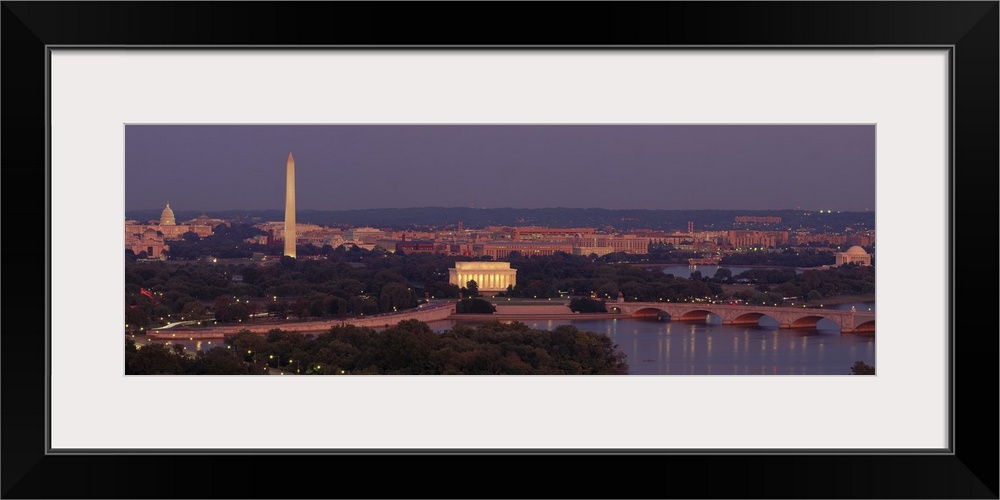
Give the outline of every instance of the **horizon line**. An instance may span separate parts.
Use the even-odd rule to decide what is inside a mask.
[[[411,206],[407,207],[383,207],[327,209],[321,208],[296,208],[297,213],[308,211],[337,212],[375,210],[404,210],[427,209],[439,209],[456,210],[460,209],[477,210],[596,210],[619,211],[729,211],[766,212],[789,211],[822,212],[835,212],[839,213],[850,212],[866,213],[876,211],[872,209],[840,209],[775,208],[767,209],[735,208],[720,208],[716,209],[696,208],[628,208],[578,207],[481,207],[459,206]],[[247,212],[260,211],[276,211],[283,212],[285,208],[232,208],[224,209],[200,210],[204,212],[224,212],[243,211]],[[155,208],[137,208],[125,209],[129,211],[163,210],[162,206]],[[199,209],[180,209],[181,212],[197,212]]]

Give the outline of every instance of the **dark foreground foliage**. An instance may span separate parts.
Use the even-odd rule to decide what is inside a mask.
[[[570,325],[563,325],[553,331],[535,330],[520,322],[507,324],[492,321],[473,328],[459,324],[444,333],[434,333],[424,322],[408,320],[382,331],[352,326],[338,326],[319,336],[298,334],[275,329],[265,335],[242,332],[226,339],[226,346],[200,352],[193,358],[159,344],[150,344],[136,350],[129,340],[126,346],[126,374],[265,374],[276,370],[298,374],[377,374],[410,375],[449,374],[460,375],[488,374],[499,375],[611,375],[628,373],[626,357],[608,337],[597,333],[581,331]]]
[[[869,365],[862,360],[858,360],[852,365],[851,370],[851,375],[874,375],[876,374],[874,366]]]

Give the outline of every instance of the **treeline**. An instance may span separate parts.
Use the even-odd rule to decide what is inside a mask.
[[[596,262],[587,257],[570,255],[560,252],[550,256],[523,257],[513,252],[509,259],[512,267],[517,269],[517,286],[505,295],[527,298],[555,298],[560,296],[560,292],[578,296],[590,296],[593,292],[598,298],[617,299],[620,291],[628,301],[640,301],[677,300],[687,298],[703,298],[722,293],[722,288],[715,282],[674,277],[661,272],[627,264]]]
[[[780,304],[784,298],[796,297],[803,301],[817,302],[827,298],[845,295],[871,295],[875,293],[875,268],[868,266],[846,265],[822,270],[807,270],[799,274],[790,269],[753,269],[734,275],[726,268],[719,268],[714,276],[706,279],[725,284],[736,282],[744,282],[754,285],[754,289],[736,292],[733,297],[754,304]]]
[[[449,283],[448,269],[463,258],[423,253],[404,255],[379,250],[345,250],[341,247],[324,260],[282,258],[270,263],[153,262],[125,264],[125,322],[133,330],[180,320],[205,319],[220,322],[251,322],[265,315],[277,319],[347,317],[385,313],[414,308],[427,296],[437,299],[456,299],[463,290]],[[524,257],[513,253],[508,260],[517,271],[517,285],[500,295],[527,298],[557,298],[565,295],[616,300],[621,293],[625,300],[650,302],[727,298],[722,285],[738,283],[757,284],[756,292],[774,292],[786,297],[810,297],[810,301],[838,295],[874,293],[874,267],[844,266],[828,270],[809,270],[797,276],[793,270],[753,269],[736,277],[725,267],[709,278],[696,271],[691,278],[681,278],[639,266],[596,262],[587,257],[558,253],[551,256]],[[754,291],[745,299],[772,304],[774,297],[753,295]],[[476,295],[466,290],[466,298]],[[152,297],[142,294],[145,289]]]
[[[792,229],[809,228],[821,232],[849,227],[859,230],[875,228],[875,212],[820,213],[797,210],[650,210],[631,209],[621,210],[593,208],[542,208],[538,209],[445,207],[415,207],[332,211],[310,210],[298,210],[296,214],[298,222],[335,226],[371,226],[397,229],[430,228],[454,228],[459,220],[468,228],[496,225],[521,226],[532,225],[552,227],[580,227],[611,228],[619,230],[642,229],[667,230],[684,230],[690,220],[699,229],[720,230],[736,228],[735,217],[745,215],[782,217],[781,226],[754,226],[740,225],[741,228]],[[285,214],[280,210],[259,210],[255,211],[219,211],[205,213],[210,216],[229,220],[240,219],[250,223],[283,220]],[[161,209],[126,212],[129,219],[146,220],[159,218]],[[195,211],[174,211],[179,221],[187,220],[203,214]]]
[[[816,267],[835,264],[835,257],[833,252],[827,251],[786,249],[781,252],[754,251],[736,254],[725,255],[720,261],[720,265],[732,266],[755,265],[763,265],[797,267]]]
[[[264,313],[273,318],[319,318],[369,315],[414,308],[427,296],[437,299],[457,298],[463,289],[449,283],[448,269],[458,260],[471,259],[424,253],[402,255],[377,249],[370,251],[340,247],[325,259],[312,260],[283,257],[278,261],[265,264],[248,261],[244,263],[177,262],[125,263],[126,323],[136,329],[183,319],[209,319],[221,322],[252,322]],[[587,257],[559,253],[552,256],[525,257],[514,254],[509,260],[518,273],[516,285],[501,296],[536,298],[558,298],[564,293],[588,297],[593,292],[604,298],[616,298],[621,291],[628,300],[655,301],[712,296],[723,291],[716,283],[675,277],[633,266],[595,262]],[[144,289],[154,292],[155,301],[140,293]]]
[[[810,300],[819,300],[840,295],[861,295],[876,294],[876,275],[875,268],[870,266],[845,265],[827,270],[808,270],[797,276],[795,280],[776,286],[775,290],[786,295],[797,296],[809,296]]]
[[[139,349],[126,338],[126,375],[152,374],[266,374],[274,370],[297,374],[410,375],[452,374],[457,375],[611,375],[628,373],[626,357],[606,335],[578,330],[572,325],[563,325],[552,331],[535,330],[522,323],[505,324],[495,321],[472,328],[460,324],[442,333],[434,333],[427,324],[416,320],[408,320],[382,331],[353,326],[338,326],[319,336],[297,334],[276,329],[263,336],[245,331],[225,339],[226,346],[198,352],[195,356],[185,356],[183,348],[172,348],[159,344],[149,344]]]
[[[447,269],[454,266],[454,257],[430,254],[399,255],[383,251],[347,250],[340,248],[327,259],[310,260],[282,257],[280,261],[264,264],[255,262],[237,263],[187,262],[125,263],[126,323],[140,327],[165,323],[171,319],[209,318],[223,322],[246,322],[263,313],[283,319],[291,317],[343,317],[375,314],[414,308],[427,295],[439,298],[458,297],[459,288],[448,283]],[[153,299],[141,294],[143,288],[155,294]]]
[[[268,246],[261,244],[249,243],[244,240],[267,233],[251,225],[241,224],[233,224],[229,226],[221,224],[214,228],[212,235],[202,238],[192,232],[183,235],[183,240],[167,242],[169,247],[167,253],[171,259],[180,260],[196,260],[202,257],[213,257],[225,259],[237,259],[241,258],[250,259],[254,253],[261,253],[267,255],[279,255],[283,248],[276,246]]]
[[[596,258],[596,261],[604,263],[647,263],[670,264],[678,264],[687,265],[688,259],[702,256],[696,252],[676,249],[672,244],[656,243],[649,243],[646,254],[637,254],[621,252],[612,252]]]

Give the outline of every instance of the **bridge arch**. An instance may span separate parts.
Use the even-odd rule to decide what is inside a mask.
[[[867,321],[860,324],[854,329],[855,332],[862,333],[875,333],[875,320],[870,320],[872,321]]]
[[[837,315],[825,314],[819,311],[805,314],[789,314],[782,323],[781,328],[812,330],[816,330],[822,332],[830,332],[837,331],[841,333],[854,331],[853,325],[849,319],[841,315]]]
[[[710,311],[704,310],[689,310],[680,315],[675,320],[682,321],[687,321],[691,322],[698,321],[706,321],[711,313]]]
[[[764,313],[756,312],[749,312],[751,313],[740,314],[731,320],[726,324],[752,326],[761,326],[760,322],[761,318],[766,318],[775,325],[780,324],[780,321],[772,316]]]
[[[631,317],[634,319],[662,321],[672,321],[672,316],[668,313],[660,308],[652,307],[645,307],[632,312]]]
[[[723,318],[718,314],[712,311],[703,309],[693,309],[674,316],[673,321],[713,324],[720,324],[723,322]]]
[[[795,329],[816,329],[819,322],[824,319],[830,319],[819,315],[809,315],[800,317],[791,322],[790,328]]]
[[[678,322],[691,322],[695,323],[757,326],[765,328],[797,329],[827,331],[837,330],[841,333],[860,333],[873,332],[875,316],[872,312],[865,312],[773,306],[753,306],[728,304],[642,302],[620,302],[607,304],[609,312],[633,318],[652,317]]]

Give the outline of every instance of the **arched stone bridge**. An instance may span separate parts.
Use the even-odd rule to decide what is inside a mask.
[[[710,313],[719,316],[725,325],[758,325],[761,317],[767,316],[777,321],[780,328],[815,328],[818,320],[827,319],[839,324],[842,333],[862,333],[875,331],[875,313],[818,308],[782,307],[696,303],[630,302],[607,303],[608,312],[639,318],[648,318],[668,316],[671,321],[705,321]]]

